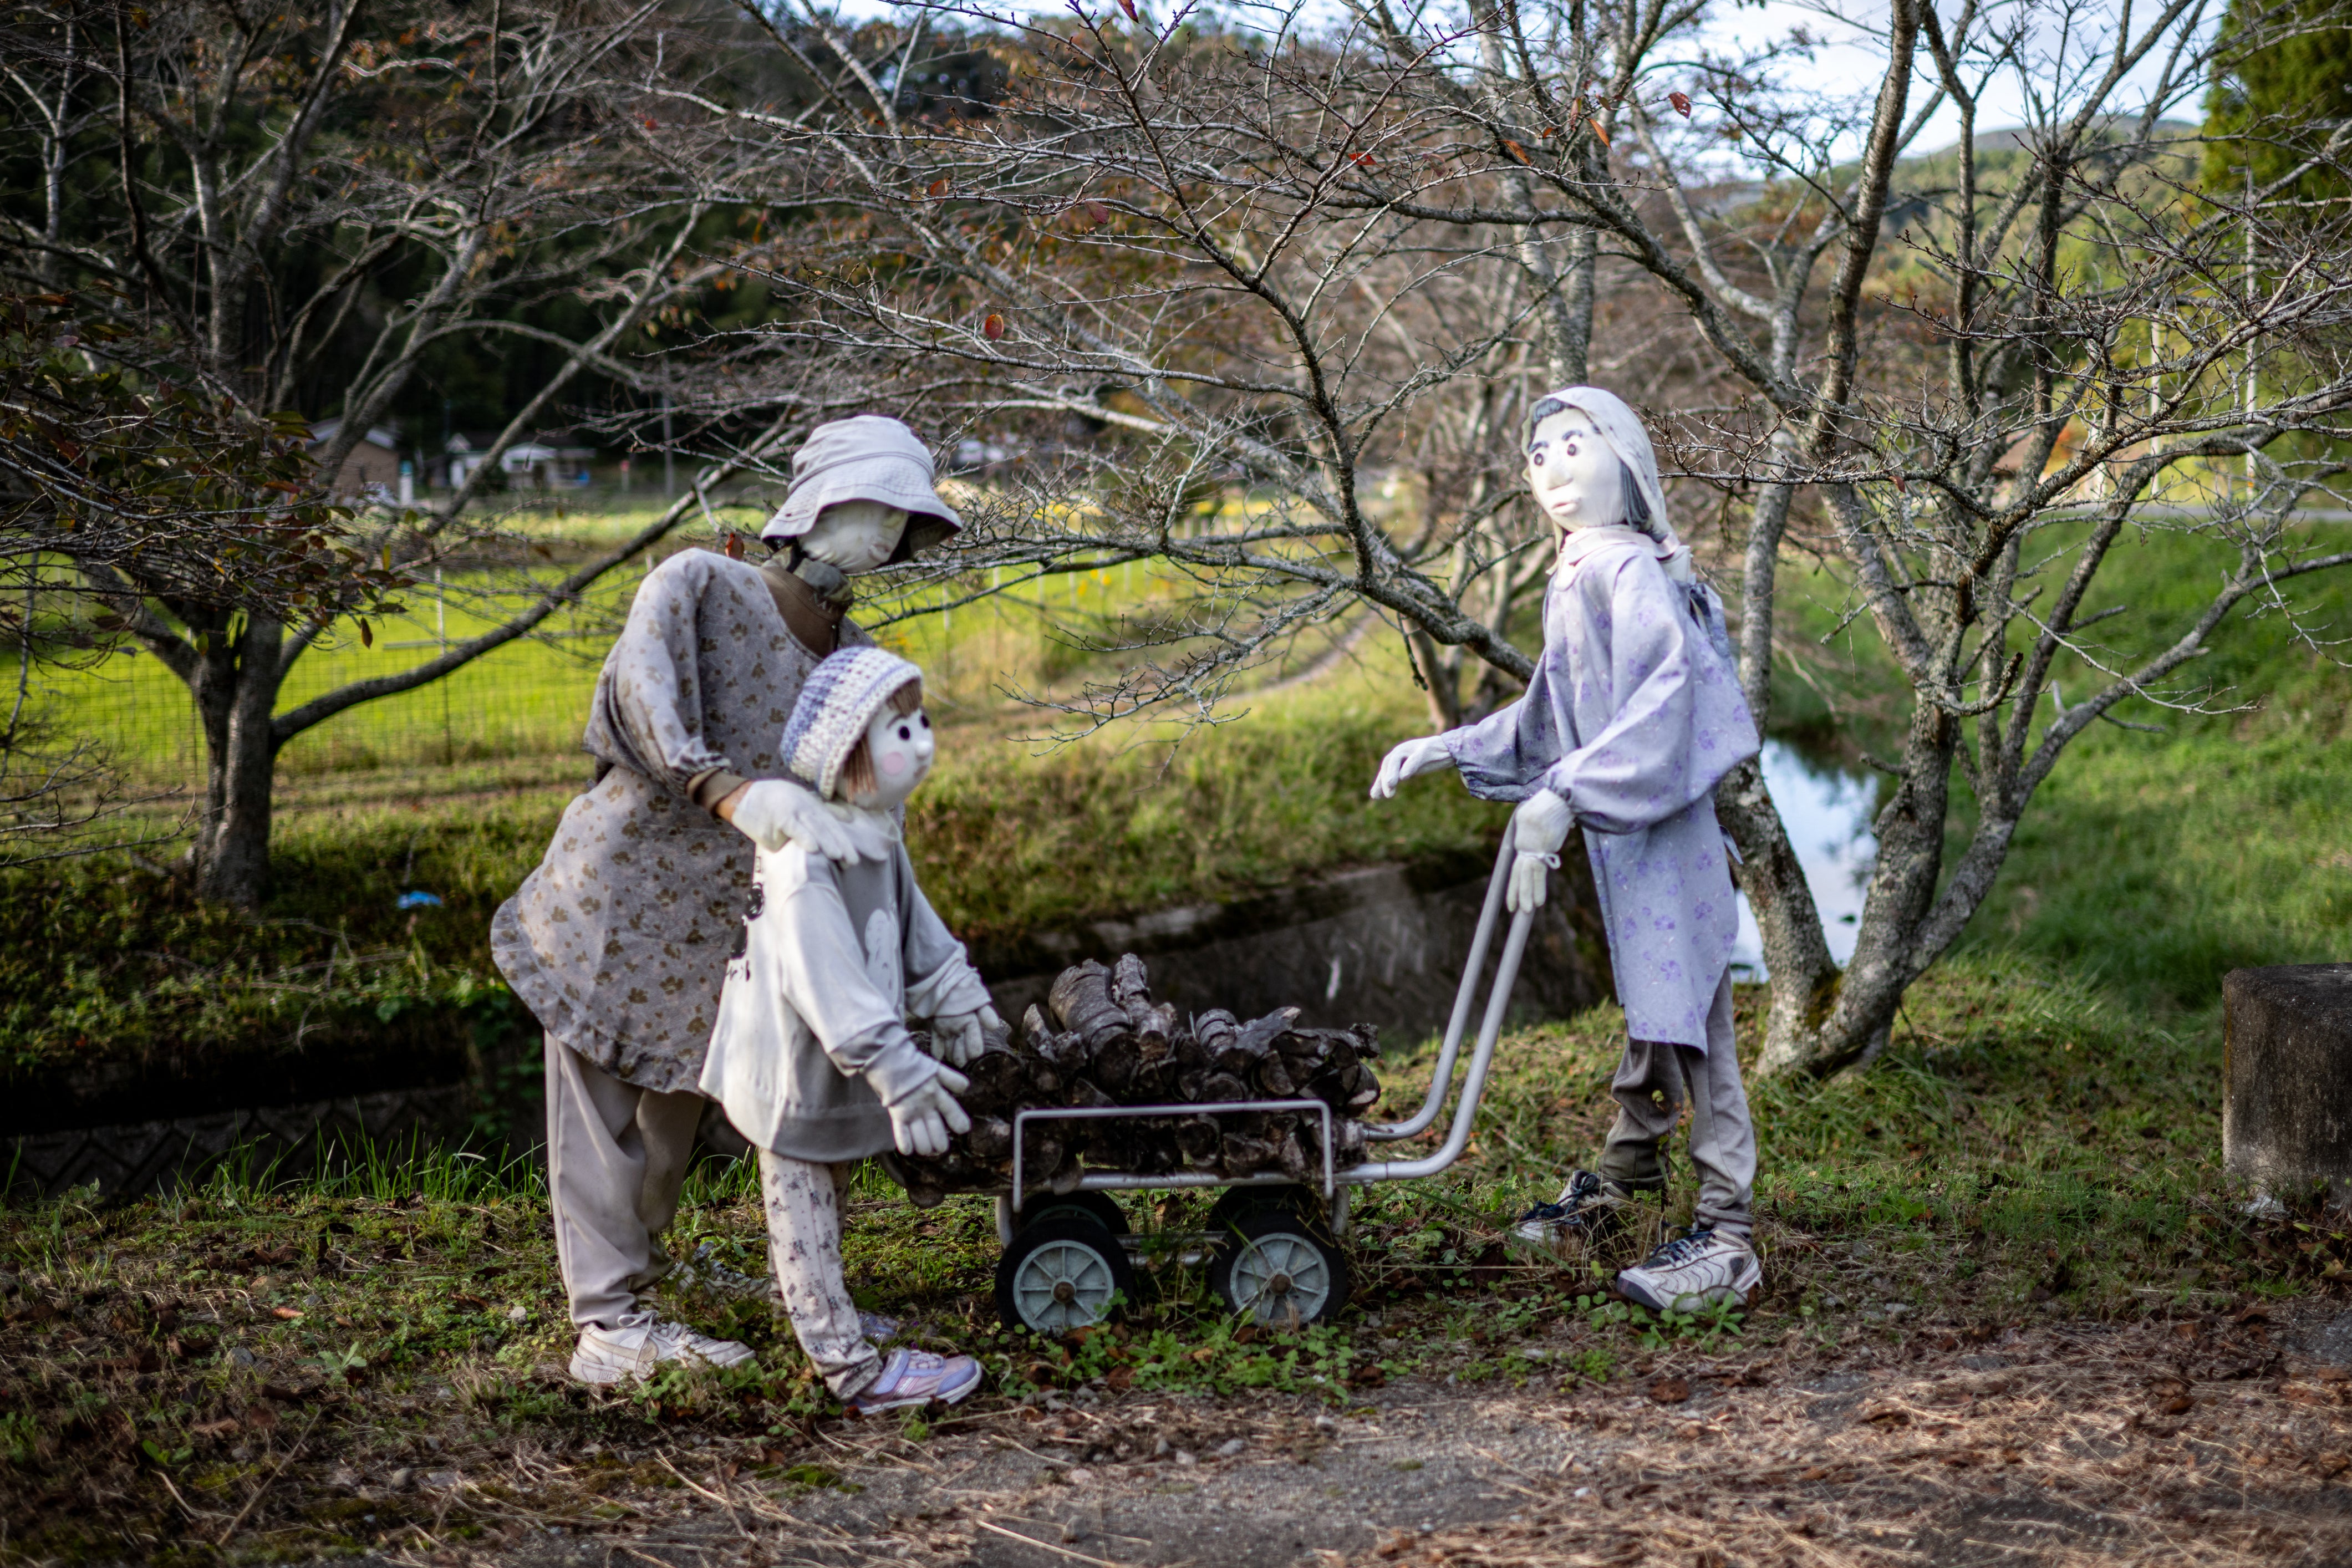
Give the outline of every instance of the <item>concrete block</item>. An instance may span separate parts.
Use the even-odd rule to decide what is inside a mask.
[[[2337,1201],[2352,1200],[2352,964],[2315,964],[2236,970],[2225,975],[2223,1157],[2229,1172],[2283,1199],[2326,1187]]]

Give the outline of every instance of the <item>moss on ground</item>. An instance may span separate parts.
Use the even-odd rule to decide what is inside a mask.
[[[978,1351],[992,1373],[980,1410],[1040,1388],[1079,1401],[1125,1391],[1312,1396],[1339,1406],[1393,1377],[1569,1386],[1613,1378],[1659,1346],[1956,1343],[2038,1321],[2210,1316],[2266,1296],[2337,1289],[2352,1240],[2312,1212],[2258,1221],[2244,1216],[2219,1173],[2214,1029],[2158,1029],[2095,989],[2025,961],[1948,965],[1919,987],[1894,1047],[1876,1065],[1817,1089],[1759,1089],[1766,1290],[1748,1312],[1660,1321],[1603,1298],[1598,1276],[1644,1241],[1629,1234],[1611,1255],[1552,1264],[1506,1248],[1507,1221],[1598,1140],[1622,1020],[1611,1008],[1509,1037],[1472,1152],[1444,1179],[1370,1191],[1355,1211],[1353,1303],[1336,1321],[1293,1336],[1235,1331],[1185,1270],[1162,1271],[1159,1298],[1116,1328],[1060,1343],[1001,1331],[989,1304],[996,1241],[989,1206],[971,1198],[917,1212],[869,1173],[853,1204],[846,1263],[862,1306],[905,1317],[917,1342]],[[660,1512],[682,1479],[644,1457],[646,1441],[752,1443],[769,1479],[826,1486],[832,1411],[793,1344],[762,1308],[704,1294],[673,1309],[757,1347],[757,1364],[731,1373],[678,1373],[610,1396],[572,1387],[542,1192],[533,1172],[442,1155],[414,1164],[387,1160],[294,1188],[231,1172],[193,1195],[102,1207],[80,1196],[1,1211],[0,1553],[23,1560],[206,1557],[276,1558],[397,1546],[526,1520],[581,1529]],[[705,1165],[692,1182],[671,1248],[757,1273],[763,1246],[754,1195],[741,1166]],[[436,1478],[542,1445],[575,1457],[543,1490],[444,1487]],[[1140,1229],[1197,1225],[1198,1196],[1129,1204]],[[1389,1110],[1417,1103],[1425,1056],[1388,1062]],[[359,1498],[339,1474],[405,1476]],[[1687,1214],[1685,1176],[1660,1223]]]

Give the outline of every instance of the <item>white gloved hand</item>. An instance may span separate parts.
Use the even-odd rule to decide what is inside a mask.
[[[975,1012],[942,1016],[933,1020],[933,1038],[939,1059],[958,1068],[966,1064],[987,1050],[987,1034],[1003,1030],[1003,1019],[991,1005],[984,1005]]]
[[[1453,764],[1453,759],[1443,736],[1429,736],[1405,742],[1390,750],[1380,767],[1369,795],[1375,799],[1391,799],[1402,780]]]
[[[853,862],[858,858],[857,842],[849,826],[828,810],[814,792],[797,784],[782,780],[758,780],[745,786],[730,810],[730,822],[762,848],[772,852],[782,850],[788,842],[797,841],[813,853],[835,861]]]
[[[935,1157],[947,1152],[951,1134],[968,1131],[971,1125],[969,1116],[952,1096],[969,1087],[969,1079],[941,1063],[929,1078],[888,1106],[894,1144],[900,1154],[911,1157]]]
[[[1541,907],[1548,896],[1548,873],[1560,865],[1559,852],[1575,818],[1567,802],[1547,788],[1528,797],[1516,809],[1512,820],[1513,843],[1517,852],[1510,875],[1507,897],[1507,908],[1515,914]]]

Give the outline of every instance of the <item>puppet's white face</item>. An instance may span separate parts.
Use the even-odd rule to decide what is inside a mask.
[[[899,714],[887,702],[867,726],[866,740],[877,785],[875,791],[854,797],[853,804],[869,810],[892,810],[905,803],[932,767],[936,743],[927,712],[919,707],[913,714]]]
[[[905,510],[870,500],[837,502],[823,509],[801,542],[808,554],[851,575],[871,571],[887,561],[897,547],[909,516]]]
[[[1538,508],[1558,528],[1571,530],[1622,523],[1626,515],[1622,464],[1617,453],[1581,410],[1570,409],[1547,416],[1538,423],[1528,446],[1527,476]]]

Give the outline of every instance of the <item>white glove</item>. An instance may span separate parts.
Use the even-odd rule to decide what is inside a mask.
[[[1570,805],[1557,795],[1546,788],[1527,798],[1515,811],[1512,820],[1513,843],[1517,853],[1510,875],[1507,897],[1507,908],[1515,914],[1541,907],[1548,895],[1548,873],[1560,865],[1559,852],[1575,818]]]
[[[942,1063],[931,1077],[888,1106],[894,1142],[899,1154],[911,1157],[935,1157],[947,1152],[950,1135],[970,1131],[971,1119],[952,1096],[969,1086],[969,1079]]]
[[[1003,1020],[992,1006],[984,1004],[975,1012],[942,1016],[933,1020],[933,1039],[939,1059],[956,1067],[963,1066],[987,1050],[987,1034],[1003,1030]]]
[[[1453,764],[1453,759],[1443,736],[1430,736],[1405,742],[1390,750],[1380,767],[1370,791],[1371,799],[1391,799],[1399,784],[1405,779]]]
[[[797,841],[811,852],[836,861],[854,862],[858,857],[857,843],[848,826],[827,810],[817,795],[806,787],[783,780],[759,780],[748,784],[731,809],[730,823],[766,851],[781,851],[788,842]]]

